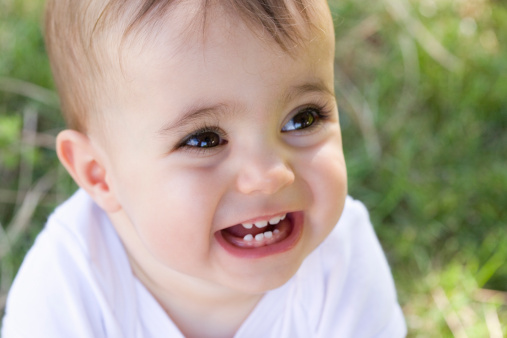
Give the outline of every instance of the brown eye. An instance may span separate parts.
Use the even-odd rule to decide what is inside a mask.
[[[317,109],[313,108],[307,108],[297,114],[288,122],[283,126],[282,131],[285,132],[303,129],[307,128],[313,125],[319,116]]]
[[[186,140],[185,145],[191,147],[204,148],[208,148],[215,147],[219,145],[223,144],[223,140],[221,138],[217,133],[208,131],[193,135]]]

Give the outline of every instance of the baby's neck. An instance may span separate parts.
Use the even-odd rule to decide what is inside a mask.
[[[251,296],[219,301],[204,303],[175,298],[173,295],[163,299],[159,296],[157,299],[171,319],[178,327],[185,337],[201,337],[205,338],[220,337],[233,337],[255,307],[262,295]]]
[[[178,283],[178,278],[171,278],[171,281],[162,285],[153,283],[143,272],[134,265],[133,268],[136,275],[158,302],[185,337],[211,338],[216,337],[233,337],[260,300],[264,294],[248,294],[232,291],[223,287],[204,283],[200,285],[199,280],[194,284],[188,282],[188,280]]]

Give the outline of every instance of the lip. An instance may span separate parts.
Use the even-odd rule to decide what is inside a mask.
[[[242,248],[231,244],[224,238],[221,231],[218,231],[214,233],[215,238],[221,247],[230,254],[238,258],[251,259],[260,258],[285,252],[290,250],[297,245],[302,235],[304,219],[303,212],[293,212],[287,214],[287,218],[291,223],[291,228],[290,233],[286,238],[279,242],[261,247],[253,248],[248,247]]]

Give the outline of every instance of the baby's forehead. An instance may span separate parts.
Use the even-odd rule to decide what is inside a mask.
[[[255,31],[259,38],[276,44],[282,50],[289,53],[292,48],[313,37],[312,34],[328,30],[326,26],[330,18],[326,0],[300,1],[266,0],[245,0],[211,1],[194,0],[184,1],[152,0],[148,6],[144,6],[137,12],[132,10],[124,16],[122,42],[123,47],[136,47],[141,51],[151,43],[170,43],[176,45],[175,53],[191,46],[199,46],[207,42],[207,38],[219,30],[219,34],[226,35],[233,31],[240,29]],[[220,21],[220,25],[213,24]]]
[[[272,14],[271,22],[265,18],[266,14],[263,10],[255,14],[248,10],[248,15],[242,12],[243,8],[238,3],[255,3],[255,1],[238,0],[234,1],[214,2],[194,0],[180,2],[167,7],[163,13],[158,13],[154,16],[148,16],[142,21],[138,20],[134,25],[130,25],[123,36],[119,56],[120,61],[139,59],[143,54],[150,53],[149,57],[151,61],[157,61],[157,56],[152,53],[153,47],[166,46],[167,54],[159,55],[160,62],[166,63],[171,60],[199,56],[206,57],[206,52],[212,52],[214,48],[220,48],[225,44],[230,44],[232,37],[236,38],[236,48],[242,48],[243,41],[236,36],[248,36],[255,35],[262,44],[273,53],[281,57],[294,56],[303,45],[312,41],[316,45],[324,40],[334,40],[332,22],[326,1],[313,1],[311,7],[297,8],[290,0],[283,11],[274,14],[270,9],[264,9]],[[225,2],[236,3],[238,8],[226,7]]]
[[[145,80],[150,70],[156,72],[152,79],[160,79],[157,73],[157,66],[160,71],[172,66],[197,70],[194,64],[219,66],[221,62],[214,57],[227,49],[231,60],[241,63],[243,67],[248,67],[248,61],[244,58],[255,57],[255,46],[266,51],[265,58],[254,62],[265,62],[268,69],[274,59],[285,59],[289,57],[299,57],[306,52],[305,47],[310,44],[313,51],[324,54],[334,54],[334,36],[332,30],[332,22],[329,16],[317,22],[308,23],[302,22],[298,32],[298,38],[290,45],[282,45],[261,26],[240,17],[240,14],[232,12],[228,9],[220,7],[210,7],[204,15],[188,3],[183,3],[175,6],[158,21],[155,26],[149,28],[145,27],[132,35],[123,46],[122,55],[123,68],[127,83],[133,83],[140,73]],[[252,54],[239,52],[253,49]],[[223,71],[227,73],[227,65],[223,65]],[[241,53],[242,59],[234,58]],[[204,72],[206,68],[200,68]],[[199,74],[195,74],[197,79]]]

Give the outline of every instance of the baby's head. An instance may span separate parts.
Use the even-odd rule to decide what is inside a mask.
[[[60,133],[57,143],[59,157],[74,179],[107,213],[124,244],[136,274],[154,295],[164,288],[191,290],[195,293],[223,289],[246,293],[261,293],[283,284],[296,272],[305,257],[321,243],[334,227],[343,209],[347,187],[333,77],[334,39],[332,20],[325,0],[135,1],[84,1],[52,0],[48,6],[46,40],[64,113],[71,129]]]

